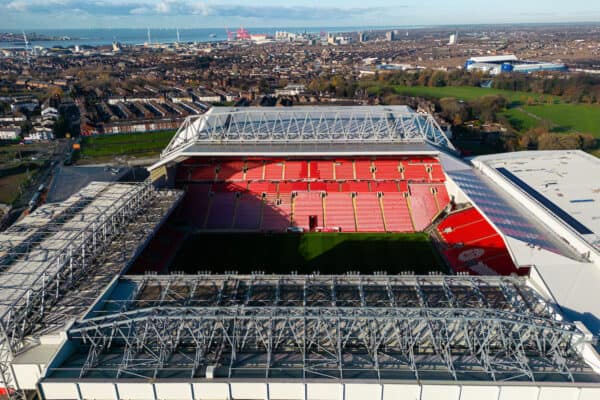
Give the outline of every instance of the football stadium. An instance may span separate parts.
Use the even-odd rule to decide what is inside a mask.
[[[84,399],[318,400],[399,399],[590,400],[600,398],[600,303],[596,294],[600,283],[600,160],[579,151],[518,152],[462,159],[432,116],[403,106],[220,108],[187,119],[150,169],[150,179],[140,183],[92,183],[62,203],[47,203],[0,234],[0,398]]]

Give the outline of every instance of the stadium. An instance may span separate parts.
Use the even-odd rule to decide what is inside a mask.
[[[600,360],[597,338],[600,328],[600,305],[595,294],[600,284],[600,161],[580,151],[519,152],[461,159],[432,116],[401,106],[215,108],[186,120],[150,171],[150,179],[141,183],[93,183],[61,203],[48,203],[0,234],[0,395],[11,398],[80,399],[244,399],[351,400],[369,397],[384,399],[595,399],[600,397]]]

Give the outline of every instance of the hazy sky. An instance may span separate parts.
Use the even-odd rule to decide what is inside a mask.
[[[0,31],[12,29],[70,28],[169,27],[193,28],[234,26],[263,27],[357,26],[454,24],[600,21],[600,0],[500,0],[494,1],[470,0],[290,0],[217,1],[183,0],[0,0]]]

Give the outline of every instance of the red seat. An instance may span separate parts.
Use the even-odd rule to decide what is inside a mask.
[[[259,195],[263,193],[277,193],[277,184],[272,182],[269,182],[264,181],[260,182],[250,182],[248,185],[248,191],[256,195],[257,194]]]
[[[356,198],[356,212],[358,224],[358,230],[362,232],[384,232],[385,229],[380,209],[379,199],[376,193],[365,192],[367,193],[359,193]]]
[[[211,181],[215,180],[216,176],[216,170],[215,166],[211,163],[206,163],[204,164],[197,165],[190,167],[191,171],[190,178],[191,180],[200,181]]]
[[[334,162],[331,160],[316,161],[312,160],[310,164],[311,166],[311,171],[310,175],[311,179],[332,180],[334,179],[333,168],[334,170]]]
[[[340,180],[351,180],[355,179],[353,165],[351,160],[336,160],[334,164],[335,166],[335,179]]]
[[[356,179],[373,180],[372,164],[370,160],[355,160],[354,164],[355,164]]]
[[[378,192],[391,192],[398,191],[398,189],[397,182],[389,181],[379,181],[375,183],[375,187],[373,191]],[[373,182],[372,185],[373,187]]]
[[[502,238],[494,228],[474,207],[453,213],[446,217],[438,226],[438,232],[449,247],[442,251],[455,271],[460,272],[464,271],[473,274],[491,274],[508,275],[514,273],[521,274],[525,272],[516,268]]]
[[[428,226],[439,212],[438,205],[429,185],[425,184],[409,185],[411,195],[409,200],[410,202],[414,225],[417,231],[422,231]]]
[[[399,160],[375,160],[374,162],[376,169],[375,175],[377,180],[383,180],[402,179],[399,171]]]
[[[243,171],[245,162],[241,161],[226,161],[220,163],[219,174],[218,172],[217,179],[221,181],[244,181],[244,175]]]
[[[330,228],[337,227],[341,227],[342,232],[354,232],[355,230],[354,208],[353,207],[351,194],[349,193],[329,192],[325,199],[325,227]]]
[[[283,161],[267,161],[265,164],[265,173],[264,180],[283,180]]]
[[[382,200],[386,227],[388,231],[397,232],[412,232],[414,231],[411,220],[410,214],[406,200],[403,194],[398,192],[388,192],[383,194]]]
[[[283,181],[279,183],[279,193],[290,193],[294,191],[308,191],[308,183],[306,182],[293,182]]]
[[[368,192],[370,191],[369,186],[369,182],[365,181],[346,181],[348,182],[343,182],[341,185],[341,191],[346,192]]]
[[[302,180],[308,178],[308,163],[305,161],[285,161],[285,173],[284,179],[289,180]]]
[[[322,197],[320,193],[314,192],[308,192],[299,192],[294,201],[293,225],[304,228],[305,230],[309,230],[309,218],[314,215],[317,219],[317,226],[323,226],[323,214]]]
[[[246,180],[263,180],[263,171],[264,161],[259,161],[253,160],[251,161],[247,161],[245,166],[246,168]]]

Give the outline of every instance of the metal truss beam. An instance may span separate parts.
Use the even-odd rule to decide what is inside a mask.
[[[301,107],[284,110],[278,109],[252,108],[227,111],[218,111],[212,109],[204,115],[187,117],[172,140],[162,153],[163,158],[172,153],[194,144],[257,143],[404,143],[429,142],[439,146],[453,148],[446,136],[433,117],[429,114],[396,110],[392,108],[376,107],[365,107],[358,110],[350,108],[312,108],[304,109]]]
[[[164,215],[146,210],[152,205],[161,213],[167,212],[167,206],[175,204],[173,198],[159,194],[148,181],[141,184],[122,186],[128,188],[117,196],[101,197],[108,202],[104,207],[85,207],[79,202],[74,206],[70,207],[34,232],[33,237],[47,238],[53,246],[43,252],[45,257],[38,258],[29,274],[27,286],[17,287],[9,281],[2,283],[0,290],[8,289],[13,290],[13,295],[2,303],[2,312],[0,316],[0,362],[2,385],[15,388],[9,369],[10,360],[30,346],[29,336],[36,333],[48,331],[61,326],[69,319],[79,317],[93,299],[79,297],[90,291],[84,283],[89,280],[96,285],[95,291],[101,290],[115,274],[120,272],[136,249],[144,242]],[[27,277],[28,271],[14,271],[20,261],[30,262],[31,254],[38,254],[46,241],[32,241],[30,235],[27,251],[19,252],[12,248],[5,254],[10,254],[3,277],[16,273]],[[62,241],[53,235],[61,235],[66,232],[70,233]],[[101,269],[114,272],[104,274],[97,269],[101,259]],[[131,228],[130,223],[136,223],[136,229],[129,232],[123,231]],[[67,223],[73,223],[77,228],[62,227]],[[160,205],[164,196],[166,206]],[[104,195],[99,192],[96,198]]]
[[[88,354],[80,372],[82,378],[97,373],[122,379],[173,376],[200,377],[208,366],[215,366],[219,377],[237,378],[246,376],[349,379],[449,379],[519,380],[556,379],[575,381],[574,374],[587,369],[575,347],[584,337],[576,326],[561,319],[549,307],[531,308],[531,304],[546,303],[519,279],[507,278],[376,276],[214,276],[126,277],[141,288],[121,305],[123,312],[89,319],[76,323],[68,333],[70,340],[87,348]],[[480,299],[470,303],[465,301],[465,290]],[[354,297],[356,306],[348,306]],[[204,286],[202,295],[195,291]]]

